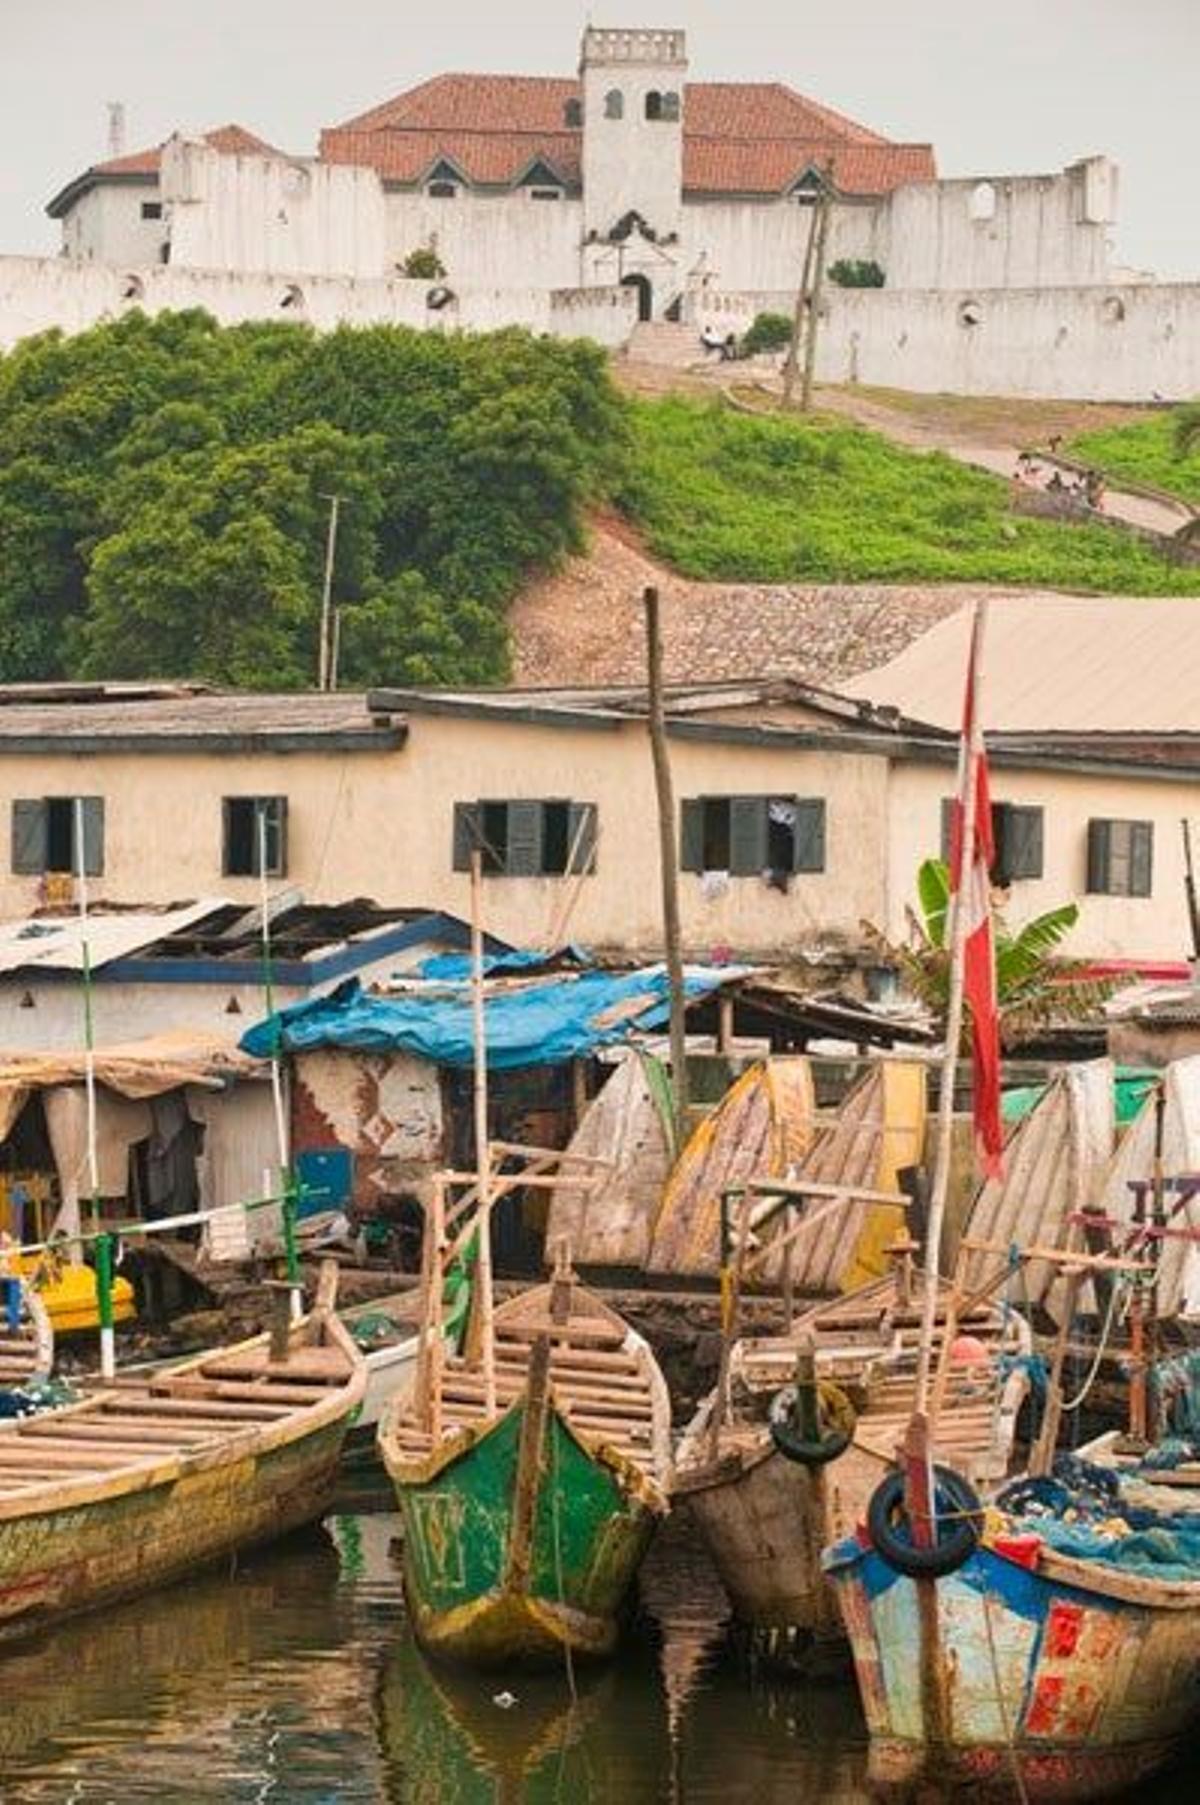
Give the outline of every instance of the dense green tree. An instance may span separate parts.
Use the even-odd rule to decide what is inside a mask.
[[[584,507],[611,487],[627,449],[626,415],[597,348],[509,331],[483,336],[423,334],[395,328],[340,329],[322,337],[297,324],[256,323],[223,329],[201,311],[147,317],[136,312],[71,338],[47,332],[0,358],[0,680],[65,675],[192,675],[244,687],[281,688],[313,682],[330,495],[341,497],[334,594],[342,613],[342,674],[352,682],[487,682],[506,669],[505,606],[525,574],[580,545]]]

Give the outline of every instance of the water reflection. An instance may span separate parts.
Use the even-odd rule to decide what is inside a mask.
[[[86,1619],[4,1656],[0,1740],[0,1799],[7,1805],[78,1802],[246,1805],[518,1805],[628,1805],[755,1805],[812,1800],[844,1805],[865,1800],[865,1737],[853,1687],[800,1687],[749,1678],[724,1650],[724,1595],[679,1518],[659,1540],[643,1575],[643,1608],[618,1661],[602,1669],[568,1674],[475,1676],[428,1666],[406,1632],[393,1545],[397,1517],[356,1510],[239,1566]],[[1177,1780],[1154,1795],[1161,1802],[1182,1796]]]

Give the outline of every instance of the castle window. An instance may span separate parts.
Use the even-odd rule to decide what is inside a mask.
[[[821,176],[816,170],[808,169],[796,182],[791,191],[793,198],[802,206],[813,206],[821,194],[823,185]]]
[[[561,190],[553,188],[536,187],[529,189],[529,198],[534,201],[558,201],[561,197]]]
[[[582,101],[578,99],[568,99],[564,106],[564,123],[567,128],[580,128],[583,123],[583,110]]]
[[[431,198],[446,199],[458,198],[459,185],[453,181],[443,180],[435,180],[428,183],[427,192]]]
[[[622,119],[624,114],[624,99],[623,94],[620,90],[614,89],[607,92],[605,96],[604,109],[606,118],[616,120]]]
[[[662,97],[662,109],[661,116],[664,121],[677,122],[680,117],[680,98],[677,92],[667,92]]]
[[[157,201],[142,201],[140,211],[140,215],[143,220],[150,221],[161,220],[163,211],[162,203]]]
[[[996,190],[990,182],[981,181],[974,188],[970,196],[969,215],[973,222],[987,222],[994,218],[996,210]]]
[[[645,96],[645,118],[650,121],[657,121],[663,119],[663,95],[657,91],[652,90]]]

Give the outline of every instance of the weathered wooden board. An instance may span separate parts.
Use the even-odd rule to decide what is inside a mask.
[[[653,1234],[648,1264],[651,1270],[685,1273],[715,1273],[720,1263],[720,1201],[722,1192],[751,1178],[792,1175],[813,1144],[816,1111],[810,1063],[804,1056],[782,1056],[753,1064],[729,1091],[716,1110],[693,1133],[669,1178]]]
[[[1163,1173],[1167,1180],[1200,1175],[1200,1055],[1174,1061],[1164,1070]],[[1156,1129],[1156,1095],[1152,1089],[1126,1133],[1105,1174],[1100,1200],[1106,1214],[1128,1224],[1134,1221],[1135,1196],[1131,1183],[1149,1184],[1153,1178]],[[1169,1318],[1200,1315],[1200,1242],[1167,1238],[1160,1243],[1157,1301],[1158,1314]],[[1200,1200],[1188,1201],[1171,1219],[1170,1226],[1200,1231]],[[1168,1190],[1165,1201],[1170,1214],[1175,1196]]]
[[[667,1120],[646,1059],[630,1049],[586,1110],[567,1153],[605,1160],[610,1165],[594,1189],[585,1190],[576,1185],[557,1188],[551,1194],[546,1235],[547,1249],[565,1239],[573,1260],[582,1265],[644,1266],[671,1164],[672,1150]]]

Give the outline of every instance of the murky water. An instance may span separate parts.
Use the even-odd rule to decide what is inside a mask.
[[[325,1528],[249,1559],[234,1572],[212,1574],[85,1620],[0,1657],[0,1797],[6,1805],[212,1801],[216,1805],[358,1805],[516,1805],[734,1801],[844,1802],[864,1800],[865,1738],[852,1686],[807,1688],[751,1680],[723,1648],[723,1599],[707,1565],[680,1533],[660,1541],[643,1577],[643,1615],[618,1661],[596,1673],[580,1674],[573,1703],[566,1675],[453,1675],[426,1666],[407,1631],[392,1544],[399,1522],[392,1513],[357,1510],[331,1518]],[[1157,1791],[1158,1802],[1194,1795],[1195,1778]]]

